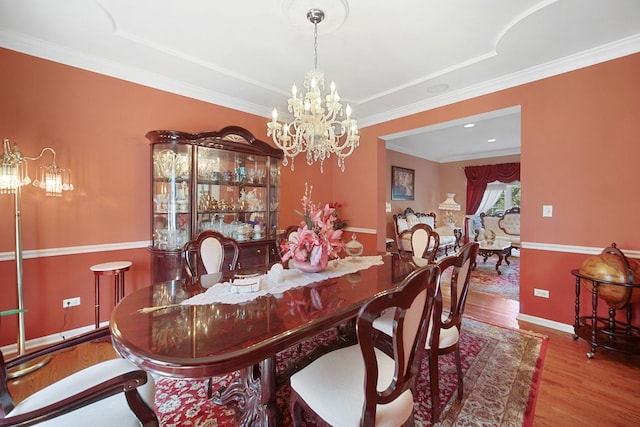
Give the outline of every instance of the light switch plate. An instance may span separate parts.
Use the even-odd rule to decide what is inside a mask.
[[[543,217],[552,217],[553,215],[553,209],[552,205],[543,205],[543,208],[542,213]]]

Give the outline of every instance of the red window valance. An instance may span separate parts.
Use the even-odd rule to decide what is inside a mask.
[[[467,179],[466,212],[467,215],[474,215],[479,206],[488,183],[496,181],[507,183],[520,180],[520,162],[515,163],[507,163],[490,165],[476,166],[469,166],[464,168]]]

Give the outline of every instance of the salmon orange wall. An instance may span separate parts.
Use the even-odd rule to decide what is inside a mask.
[[[565,74],[361,129],[360,148],[347,160],[346,172],[341,172],[330,158],[323,173],[299,160],[294,173],[282,168],[281,226],[300,220],[292,210],[298,207],[305,181],[314,184],[314,200],[344,202],[344,216],[352,226],[367,231],[363,239],[383,250],[386,224],[386,153],[380,136],[520,104],[522,120],[522,185],[523,193],[522,238],[521,313],[571,324],[573,306],[567,274],[584,255],[568,256],[552,249],[559,244],[564,252],[574,246],[601,248],[616,240],[622,249],[638,250],[640,229],[633,227],[639,201],[633,196],[637,178],[632,164],[639,155],[640,105],[640,53]],[[93,324],[92,290],[93,279],[87,268],[92,263],[122,258],[136,262],[127,280],[128,291],[148,285],[148,255],[143,245],[150,237],[150,149],[144,133],[153,129],[177,129],[187,131],[216,130],[231,124],[244,127],[266,141],[264,118],[5,50],[0,49],[0,94],[0,135],[18,143],[25,154],[32,155],[44,146],[53,146],[58,153],[58,165],[71,168],[76,191],[57,199],[47,199],[32,188],[25,189],[23,200],[23,239],[25,251],[134,243],[135,248],[82,254],[25,259],[25,281],[27,338],[57,333],[61,327],[68,329]],[[0,196],[0,253],[13,252],[12,197]],[[4,289],[0,310],[13,308],[15,275],[13,261],[1,261],[0,276]],[[2,319],[0,345],[15,342],[15,315]],[[61,299],[81,295],[84,303],[64,320]],[[549,288],[551,299],[533,298],[533,287]],[[542,204],[554,205],[554,218],[541,218]],[[440,195],[450,190],[440,187]]]
[[[573,284],[569,272],[588,256],[579,251],[598,251],[615,241],[621,249],[637,255],[640,244],[640,228],[635,226],[640,200],[634,196],[638,181],[635,164],[639,156],[640,114],[640,53],[593,66],[380,124],[366,129],[367,135],[386,135],[520,104],[522,121],[521,180],[523,195],[521,234],[524,247],[521,256],[521,313],[571,325],[574,315]],[[533,297],[533,288],[550,289],[550,299]],[[553,218],[542,218],[542,205],[553,205]],[[384,205],[378,207],[379,215],[384,217]],[[636,319],[640,310],[636,307]]]
[[[266,119],[237,111],[3,49],[0,49],[0,94],[0,136],[17,143],[25,156],[36,156],[45,145],[56,149],[58,166],[71,169],[75,190],[58,198],[48,198],[33,187],[25,187],[22,199],[23,248],[25,252],[51,250],[89,251],[89,253],[64,256],[25,257],[24,264],[25,323],[27,340],[93,324],[93,277],[88,267],[96,263],[124,259],[133,261],[134,265],[126,277],[127,292],[149,285],[149,254],[145,246],[150,239],[150,145],[144,135],[152,129],[174,129],[192,132],[220,129],[231,124],[245,127],[257,137],[266,141]],[[305,181],[312,183],[318,201],[332,201],[332,163],[328,163],[323,174],[299,160],[295,174],[282,167],[282,187],[281,202],[283,215],[281,225],[300,220],[293,210],[299,208]],[[13,196],[0,194],[0,253],[12,254],[14,250]],[[3,296],[0,300],[0,311],[16,308],[15,285],[16,281],[15,262],[6,256],[0,264],[0,281],[3,285]],[[16,316],[3,317],[0,332],[0,345],[16,343]],[[109,320],[109,307],[113,304],[112,285],[104,285],[101,293],[104,299],[101,321]],[[65,320],[61,299],[81,296],[82,305],[69,309]],[[105,252],[104,245],[124,245],[138,248]],[[30,169],[32,178],[39,163],[33,162]],[[48,153],[43,161],[52,161]]]
[[[47,198],[34,188],[26,187],[22,194],[22,226],[23,232],[25,305],[29,311],[25,318],[27,340],[93,324],[93,276],[88,267],[94,264],[121,259],[131,260],[135,263],[126,276],[127,292],[149,285],[150,276],[149,254],[146,248],[151,235],[150,214],[150,145],[144,134],[153,129],[173,129],[191,132],[220,129],[229,125],[238,125],[246,128],[258,138],[270,143],[266,135],[267,119],[7,50],[0,48],[0,92],[4,96],[0,108],[0,136],[17,143],[25,156],[35,156],[43,146],[56,149],[58,166],[71,169],[75,190],[58,198]],[[336,201],[344,205],[343,217],[356,227],[362,217],[370,224],[376,217],[375,209],[369,209],[364,216],[357,214],[361,202],[349,200],[350,186],[343,186],[345,175],[335,166],[336,158],[327,159],[322,174],[318,165],[308,166],[303,158],[297,158],[294,173],[287,167],[281,167],[282,189],[280,227],[299,223],[301,218],[297,213],[306,182],[313,186],[313,201],[325,203]],[[13,225],[13,197],[0,194],[0,254],[5,254],[0,263],[0,280],[3,284],[3,297],[0,301],[0,311],[15,308],[15,263],[11,257],[15,248]],[[16,342],[16,315],[2,318],[0,345]],[[108,320],[109,308],[113,303],[112,285],[103,285],[101,322]],[[82,306],[69,309],[65,319],[61,299],[81,296]],[[358,237],[368,248],[375,248],[375,234]],[[47,251],[74,253],[67,256],[47,256]],[[135,247],[124,250],[109,250],[110,245]],[[337,170],[340,178],[336,189],[333,177]],[[45,251],[33,258],[29,254],[34,251]],[[44,162],[52,159],[46,153]],[[360,157],[371,156],[366,151]]]

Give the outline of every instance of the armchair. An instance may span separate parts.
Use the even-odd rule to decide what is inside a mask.
[[[103,327],[53,345],[6,360],[0,353],[0,426],[30,425],[38,423],[46,425],[83,426],[158,426],[159,422],[153,410],[154,404],[155,384],[152,377],[125,359],[114,359],[102,362],[75,373],[40,390],[16,404],[10,394],[7,383],[7,371],[27,362],[80,344],[111,336],[108,327]]]
[[[492,232],[496,239],[508,241],[516,245],[520,243],[520,207],[513,207],[505,211],[504,214],[492,215],[480,213],[480,228],[475,229],[475,241],[484,241],[486,235]]]

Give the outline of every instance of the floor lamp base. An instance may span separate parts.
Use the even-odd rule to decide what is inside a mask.
[[[45,356],[45,357],[37,359],[32,360],[19,365],[8,371],[7,374],[8,379],[13,379],[21,377],[35,371],[39,369],[49,362],[52,356]]]

